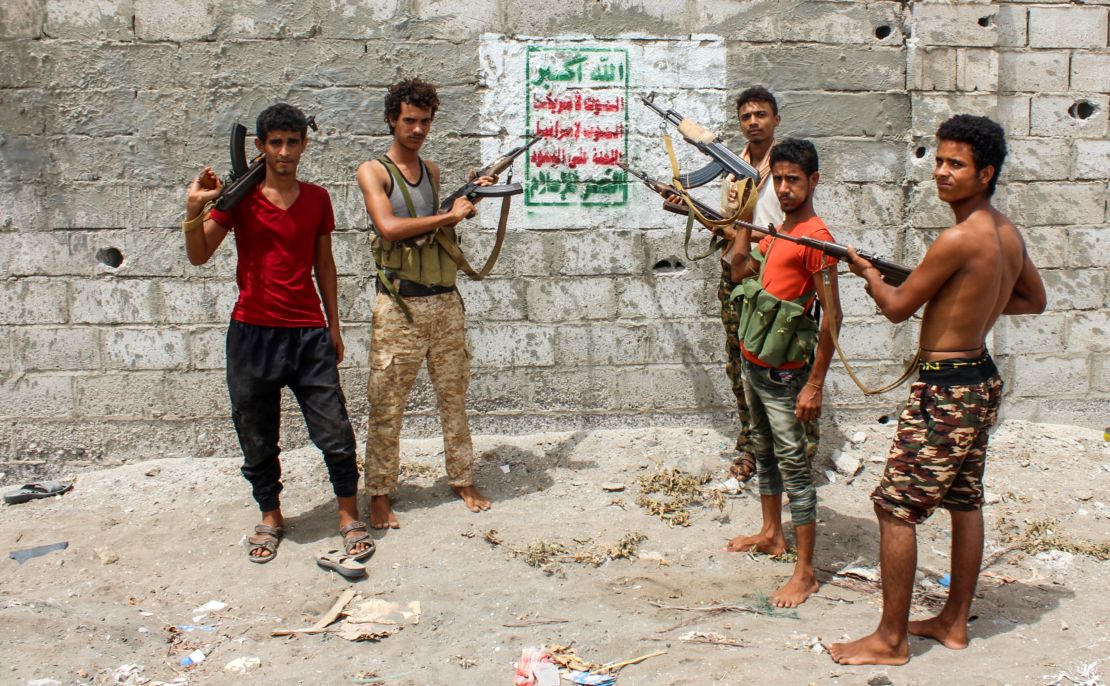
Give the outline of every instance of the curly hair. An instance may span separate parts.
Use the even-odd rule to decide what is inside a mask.
[[[306,116],[299,108],[287,103],[279,102],[264,109],[256,119],[256,136],[264,142],[269,132],[276,131],[295,131],[299,132],[303,140],[307,135],[308,124]]]
[[[769,104],[773,115],[778,115],[777,101],[773,95],[769,90],[762,86],[757,85],[744,90],[736,97],[736,109],[738,110],[744,105],[749,102],[764,102]]]
[[[435,86],[418,78],[410,78],[391,85],[385,98],[384,116],[392,134],[393,128],[389,121],[399,118],[401,111],[401,104],[406,103],[412,106],[431,110],[433,118],[439,106],[439,101]]]
[[[796,164],[802,168],[808,177],[819,170],[819,158],[815,147],[809,140],[794,138],[788,138],[776,144],[772,149],[770,159],[772,167],[779,162],[788,162]]]
[[[973,160],[977,171],[987,166],[994,166],[994,173],[988,185],[988,197],[993,195],[1007,152],[1004,129],[1000,124],[986,117],[964,114],[952,116],[941,124],[936,134],[939,141],[951,141],[967,143],[971,147]]]

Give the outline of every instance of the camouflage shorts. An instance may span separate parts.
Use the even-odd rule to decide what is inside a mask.
[[[924,521],[939,507],[951,510],[974,510],[982,506],[983,478],[989,430],[997,420],[1003,384],[995,370],[988,378],[977,383],[965,385],[934,384],[921,379],[912,385],[909,400],[899,419],[898,428],[881,481],[870,497],[877,505],[902,520],[914,524]]]

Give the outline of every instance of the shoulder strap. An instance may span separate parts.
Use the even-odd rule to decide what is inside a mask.
[[[416,218],[416,214],[414,205],[407,187],[409,183],[404,178],[399,169],[391,159],[384,155],[377,160],[387,169],[393,179],[394,185],[400,189],[410,218]]]

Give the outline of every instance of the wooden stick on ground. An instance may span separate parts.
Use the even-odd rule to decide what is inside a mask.
[[[632,659],[604,666],[591,672],[590,675],[594,675],[620,669],[624,667],[644,661],[650,658],[662,655],[667,654],[667,650],[662,650]]]
[[[352,589],[347,589],[340,596],[330,609],[311,627],[299,629],[275,629],[271,631],[271,636],[284,636],[302,634],[310,634],[327,633],[334,630],[326,628],[340,616],[345,608],[355,596],[356,592]]]

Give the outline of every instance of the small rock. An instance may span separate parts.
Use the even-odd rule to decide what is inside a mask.
[[[1069,629],[1069,625],[1064,621],[1061,621],[1061,629],[1062,631],[1066,631]]]
[[[866,432],[862,431],[854,432],[850,438],[850,443],[857,445],[864,443],[867,439],[868,436]]]
[[[893,686],[893,683],[887,675],[883,674],[879,674],[870,678],[867,682],[868,686]]]
[[[1078,500],[1084,502],[1091,500],[1093,497],[1093,493],[1089,491],[1078,491],[1074,497]]]
[[[622,492],[625,488],[625,484],[618,482],[608,482],[602,484],[602,490],[609,492]]]
[[[832,454],[832,459],[837,471],[841,474],[848,477],[855,476],[862,466],[861,460],[857,457],[839,450],[834,450]]]
[[[154,467],[144,472],[145,476],[150,477],[154,477],[161,473],[161,467]]]
[[[239,657],[230,661],[224,666],[224,670],[238,674],[244,674],[251,670],[261,666],[261,659],[257,657]]]
[[[115,563],[120,559],[118,553],[111,548],[106,546],[96,548],[94,552],[102,565],[109,565]]]
[[[994,492],[989,491],[984,495],[984,500],[985,504],[989,505],[993,505],[1002,501],[1001,496]]]

